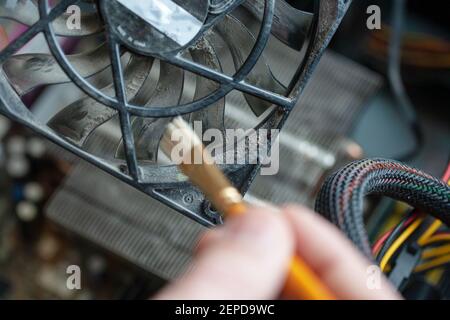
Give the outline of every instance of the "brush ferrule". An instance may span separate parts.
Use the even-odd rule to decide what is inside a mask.
[[[232,186],[230,186],[221,190],[214,195],[212,201],[217,210],[225,215],[229,213],[231,207],[235,206],[235,205],[243,203],[243,199],[242,196],[237,189]]]

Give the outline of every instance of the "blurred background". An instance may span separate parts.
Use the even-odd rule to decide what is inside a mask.
[[[0,299],[50,298],[55,299],[141,299],[147,297],[185,270],[199,234],[204,228],[18,125],[0,115]],[[248,197],[277,203],[294,202],[312,207],[317,192],[326,176],[349,161],[365,157],[379,157],[402,160],[440,178],[450,159],[450,13],[442,2],[409,0],[400,35],[402,45],[400,60],[390,58],[393,42],[392,1],[376,1],[356,0],[352,5],[287,124],[281,139],[281,172],[275,177],[258,177],[250,190]],[[35,115],[45,120],[62,101],[74,101],[82,96],[80,91],[69,85],[38,87],[23,98]],[[371,198],[366,207],[367,226],[372,240],[401,219],[407,209],[404,205],[387,199]],[[415,286],[403,292],[410,298],[450,298],[450,271],[444,268],[440,276],[411,279]],[[69,290],[66,285],[68,265],[79,265],[82,271],[82,290]],[[367,9],[371,4],[381,7],[382,29],[369,31],[366,24],[368,18]],[[0,18],[0,23],[10,39],[24,31],[22,25]],[[92,148],[102,149],[108,146],[108,131],[106,127],[104,133],[89,142]],[[67,52],[81,52],[83,44],[67,42],[64,47]],[[395,85],[396,68],[401,70],[401,86]],[[28,46],[21,53],[34,50]],[[308,7],[308,2],[302,2],[302,8]]]

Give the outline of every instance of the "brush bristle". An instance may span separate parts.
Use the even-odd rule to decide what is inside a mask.
[[[173,121],[168,124],[160,144],[161,149],[167,157],[171,158],[172,151],[174,147],[180,144],[184,144],[181,147],[185,150],[191,150],[197,147],[202,147],[202,143],[200,139],[189,125],[188,123],[184,121],[181,117],[176,117]]]
[[[219,169],[204,149],[200,139],[189,125],[181,117],[177,117],[167,126],[160,145],[162,150],[172,161],[178,165],[182,173],[189,177],[190,181],[202,190],[205,195],[212,203],[219,212],[228,213],[229,207],[241,202],[242,198],[240,194],[232,185],[228,179]],[[183,154],[180,163],[172,158],[172,152],[175,148],[183,150]],[[179,157],[176,153],[173,157]],[[194,161],[199,159],[201,162]]]

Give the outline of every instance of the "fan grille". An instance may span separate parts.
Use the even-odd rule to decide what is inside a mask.
[[[204,224],[216,223],[217,219],[213,219],[204,213],[204,202],[201,197],[194,203],[184,203],[183,199],[186,192],[199,193],[186,182],[178,182],[178,170],[174,167],[144,164],[138,161],[132,127],[132,117],[169,119],[174,116],[191,114],[210,107],[233,91],[263,100],[275,107],[261,122],[258,127],[267,128],[281,128],[299,96],[320,55],[338,24],[345,10],[347,1],[336,0],[326,4],[316,0],[316,10],[306,43],[306,55],[293,78],[285,95],[262,88],[248,82],[247,78],[257,66],[270,39],[273,20],[277,9],[275,0],[253,0],[259,4],[264,4],[260,28],[253,47],[234,75],[229,75],[186,58],[180,53],[152,53],[152,58],[177,67],[185,71],[215,82],[218,87],[205,96],[188,103],[170,106],[142,106],[132,103],[127,96],[121,57],[124,45],[113,31],[106,18],[104,29],[113,77],[115,95],[111,97],[89,83],[74,67],[64,53],[56,36],[54,21],[63,15],[68,7],[83,2],[79,0],[61,0],[51,9],[48,0],[41,0],[39,4],[39,19],[34,23],[20,36],[0,52],[0,65],[2,65],[15,53],[38,34],[43,32],[52,56],[70,80],[92,99],[117,113],[119,119],[126,165],[121,161],[107,161],[86,151],[71,142],[47,126],[37,122],[21,101],[9,84],[4,74],[0,74],[1,112],[13,119],[28,126],[69,150],[100,167],[124,181]],[[245,193],[258,170],[258,165],[242,165],[223,168],[234,184]],[[206,31],[221,21],[224,17],[246,1],[236,0],[219,3],[223,6],[214,6],[204,25]],[[135,48],[126,47],[128,51],[145,56],[150,55]],[[105,1],[98,1],[101,16],[105,16],[104,5]],[[204,32],[200,32],[198,40]],[[278,0],[280,4],[286,2]]]

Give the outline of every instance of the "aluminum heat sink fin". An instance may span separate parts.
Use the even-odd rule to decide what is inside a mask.
[[[0,18],[10,19],[25,25],[30,26],[39,20],[39,15],[36,1],[28,0],[0,0],[0,6],[2,9],[0,12]],[[81,14],[82,28],[68,28],[67,23],[68,19],[72,13],[65,13],[53,21],[53,26],[57,35],[70,37],[87,36],[100,32],[103,28],[101,21],[96,13],[87,13],[82,11]]]
[[[251,51],[256,41],[255,38],[245,25],[233,16],[226,16],[216,27],[220,35],[228,45],[233,59],[236,70],[240,68]],[[284,95],[287,90],[274,76],[265,60],[264,56],[261,56],[254,68],[247,78],[247,82],[254,85],[271,91],[278,94]],[[272,106],[270,102],[262,100],[251,95],[245,94],[245,98],[254,113],[258,116],[265,112],[268,108]]]
[[[49,54],[43,54],[32,53],[28,54],[21,54],[10,57],[3,65],[3,69],[6,75],[18,94],[22,95],[27,93],[39,85],[45,85],[65,83],[70,81],[66,74],[61,68],[53,56]],[[91,77],[106,69],[110,64],[107,44],[103,44],[89,52],[71,55],[67,55],[67,59],[72,65],[79,72],[82,77],[87,78]]]
[[[58,113],[48,122],[48,126],[78,146],[82,146],[94,130],[117,114],[116,110],[103,105],[92,98],[87,97],[77,101],[66,107]],[[148,95],[152,93],[151,84],[152,80],[148,78],[153,64],[153,59],[132,55],[129,63],[125,69],[124,75],[126,86],[127,95],[131,100],[142,99],[141,95]],[[109,95],[115,95],[115,90],[112,83],[102,89],[103,93]]]
[[[159,143],[164,132],[166,126],[170,120],[166,118],[143,118],[139,117],[134,119],[132,125],[132,129],[135,139],[136,156],[140,160],[147,160],[153,162],[157,162],[158,154]],[[181,98],[183,92],[184,78],[184,70],[164,62],[160,62],[160,76],[155,92],[145,105],[150,108],[153,106],[168,106],[177,105]],[[116,151],[116,157],[123,159],[125,157],[124,153],[123,142],[122,140]]]

